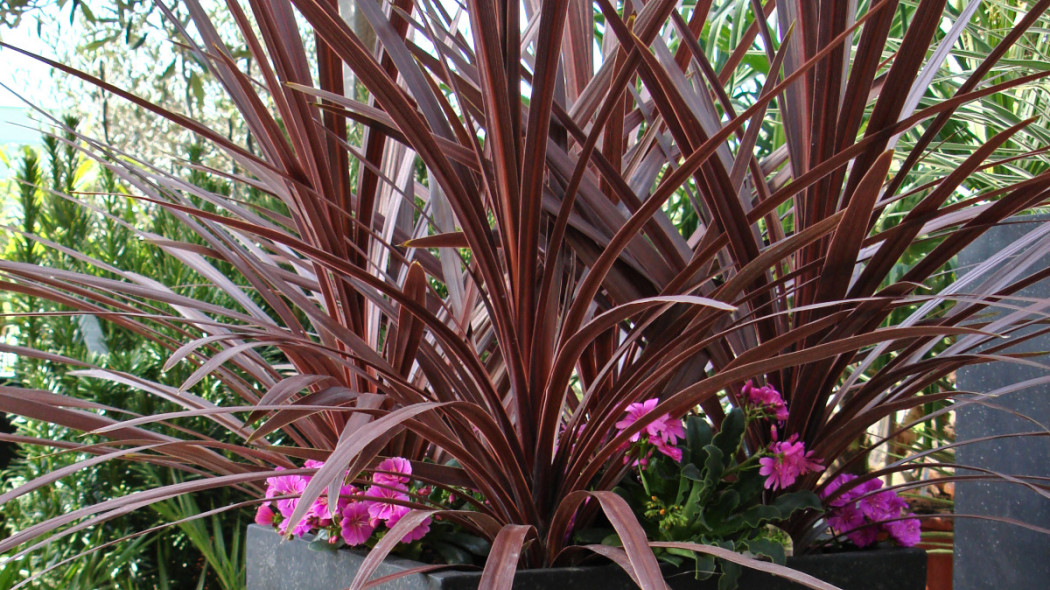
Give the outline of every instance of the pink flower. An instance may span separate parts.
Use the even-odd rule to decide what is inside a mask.
[[[419,525],[407,534],[401,539],[401,543],[409,543],[423,538],[430,530],[431,519],[428,517]]]
[[[264,526],[272,526],[275,514],[267,504],[261,504],[259,507],[255,516],[255,523]]]
[[[267,478],[267,488],[265,494],[266,499],[282,496],[295,496],[288,498],[283,498],[275,502],[278,512],[286,519],[277,527],[281,534],[288,534],[288,519],[294,511],[299,499],[299,497],[311,478],[298,475],[286,475]],[[255,521],[261,524],[272,524],[274,513],[269,507],[269,503],[265,503],[257,512]],[[291,533],[300,537],[311,529],[307,518],[302,518]],[[277,467],[276,471],[283,471],[284,467]]]
[[[671,444],[676,444],[678,439],[685,437],[684,427],[681,420],[672,420],[666,413],[660,420],[662,423],[660,429],[664,442]]]
[[[872,478],[844,492],[828,503],[827,523],[836,534],[843,534],[860,548],[876,542],[879,530],[885,530],[901,546],[912,546],[918,543],[920,534],[919,520],[912,518],[900,518],[908,504],[892,490],[879,491],[883,486],[883,482],[876,478]],[[825,501],[836,493],[844,484],[857,479],[855,475],[841,474],[827,485],[821,496]]]
[[[876,478],[872,478],[852,487],[831,501],[829,505],[838,507],[853,503],[858,498],[876,490],[882,487],[882,481]],[[835,494],[840,487],[847,483],[857,479],[859,477],[852,474],[844,473],[838,476],[827,485],[821,494],[821,498],[825,500]]]
[[[860,513],[853,504],[847,504],[839,509],[830,511],[827,520],[828,524],[833,531],[840,534],[850,532],[864,525],[865,521],[863,514]]]
[[[836,493],[842,485],[858,478],[855,475],[844,473],[838,476],[826,485],[820,496],[821,500],[826,500]],[[853,498],[853,490],[849,490],[836,498],[829,503],[830,506],[843,506],[852,502]]]
[[[682,451],[676,447],[679,438],[684,438],[685,434],[681,421],[672,419],[668,414],[664,414],[646,425],[642,431],[635,433],[628,439],[632,442],[638,442],[643,433],[647,436],[647,440],[660,452],[678,462],[682,460]],[[658,399],[654,398],[640,403],[631,403],[627,409],[628,416],[614,425],[620,432],[651,412],[658,403]],[[648,456],[636,460],[636,464],[646,465]],[[629,460],[625,456],[625,461]]]
[[[851,504],[834,511],[829,515],[827,520],[828,524],[835,533],[844,535],[858,547],[866,547],[876,542],[879,531],[879,527],[869,522],[865,518],[855,506]]]
[[[865,547],[874,544],[878,538],[879,527],[869,524],[863,525],[847,533],[846,537],[852,541],[858,547]]]
[[[403,485],[390,488],[377,486],[371,486],[365,495],[373,499],[368,506],[368,510],[372,519],[376,521],[382,520],[386,522],[387,526],[392,526],[402,517],[410,511],[409,507],[390,502],[388,500],[394,500],[407,502],[409,498]]]
[[[355,501],[351,498],[359,492],[355,486],[347,484],[340,487],[340,495],[337,504],[337,512],[341,512],[348,504]]]
[[[266,497],[271,498],[277,496],[300,493],[305,486],[310,480],[310,476],[292,475],[267,477],[267,486]],[[277,470],[280,471],[284,468],[278,467]]]
[[[363,502],[351,502],[342,509],[341,530],[341,536],[348,546],[355,546],[365,543],[371,536],[376,526],[372,522],[368,504]]]
[[[391,457],[380,462],[376,468],[377,472],[373,474],[373,480],[375,483],[392,486],[399,484],[404,484],[408,483],[412,470],[410,462],[406,459],[401,457]],[[391,473],[378,473],[381,471]]]
[[[628,406],[627,411],[628,416],[615,424],[615,427],[621,431],[627,428],[639,419],[654,409],[658,403],[658,399],[653,398],[640,403],[633,403]],[[657,420],[647,426],[643,431],[634,434],[628,439],[632,442],[637,442],[643,432],[654,436],[657,432],[655,428]]]
[[[764,457],[759,459],[760,465],[760,475],[767,477],[763,487],[770,489],[784,488],[792,484],[795,480],[797,476],[786,469],[784,463],[776,457]]]
[[[876,542],[879,531],[879,527],[870,522],[858,508],[855,502],[851,502],[830,511],[827,518],[828,526],[837,534],[843,534],[858,547],[866,547]]]
[[[911,547],[919,543],[921,536],[920,520],[913,517],[884,523],[884,527],[893,539],[902,546]],[[910,512],[908,516],[913,516]]]
[[[295,497],[296,498],[289,498],[277,501],[278,512],[286,519],[292,516],[298,504],[299,498]]]
[[[307,511],[304,517],[312,526],[321,527],[326,527],[330,525],[332,521],[332,516],[329,510],[328,495],[324,491],[314,502]]]
[[[789,415],[786,403],[780,393],[776,389],[769,385],[761,387],[754,387],[750,379],[742,388],[741,393],[744,399],[751,405],[757,408],[773,412],[777,421],[786,421]]]
[[[301,495],[311,480],[313,476],[289,475],[278,475],[267,479],[266,498],[281,498],[274,502],[276,509],[284,518],[277,529],[283,534],[288,534],[289,519],[298,505]],[[329,506],[327,493],[322,493],[311,505],[304,515],[292,530],[291,534],[301,536],[318,528],[328,527],[333,524],[332,514]],[[270,508],[271,502],[266,502],[257,510],[256,523],[272,525],[274,518],[274,510]],[[353,486],[345,485],[340,488],[340,495],[336,510],[338,514],[357,491]],[[325,464],[321,461],[307,460],[304,464],[304,468],[319,469]],[[277,467],[276,471],[283,471],[283,467]]]
[[[769,449],[773,457],[763,457],[758,460],[761,466],[759,473],[767,478],[764,486],[768,489],[783,489],[793,484],[798,477],[807,473],[821,470],[823,468],[819,461],[813,457],[812,451],[806,453],[803,442],[795,442],[797,436],[794,435],[786,441],[774,442]]]
[[[896,493],[891,490],[887,490],[876,493],[867,495],[859,499],[857,503],[860,510],[871,522],[878,522],[896,518],[907,505],[903,500],[898,497]],[[879,482],[881,488],[881,480],[874,480]]]
[[[266,496],[270,497],[291,495],[295,497],[281,499],[276,501],[278,511],[286,518],[290,517],[294,511],[299,499],[298,496],[302,494],[309,482],[310,478],[301,476],[293,475],[270,478],[266,481],[271,485],[267,491]]]
[[[658,451],[674,460],[676,462],[680,463],[683,457],[683,453],[681,449],[676,446],[672,446],[658,439],[653,443]]]
[[[312,525],[309,518],[303,517],[299,521],[291,531],[291,534],[297,537],[301,537],[310,532]],[[285,519],[278,527],[278,531],[283,535],[288,535],[289,533],[288,526],[289,528],[290,520]]]

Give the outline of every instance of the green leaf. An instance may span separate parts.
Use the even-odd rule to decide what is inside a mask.
[[[684,561],[683,556],[676,554],[675,550],[669,548],[658,552],[657,557],[659,561],[667,563],[678,568]],[[691,554],[686,557],[691,558]]]
[[[694,463],[690,463],[681,468],[681,476],[686,479],[694,481],[703,481],[703,475],[700,470]]]
[[[742,571],[742,567],[735,563],[723,560],[719,560],[722,570],[722,574],[718,582],[718,590],[732,590],[736,589]]]
[[[77,8],[79,7],[86,21],[91,24],[97,23],[97,19],[88,5],[84,4],[78,0],[73,3],[73,7],[71,11],[71,21]]]
[[[716,561],[714,557],[708,554],[694,553],[695,567],[695,578],[698,580],[706,580],[716,573]]]
[[[759,504],[748,509],[741,514],[735,515],[731,520],[738,523],[739,529],[754,529],[767,522],[781,519],[781,511],[777,508],[773,506]]]
[[[731,487],[739,493],[741,498],[741,503],[746,505],[758,500],[763,492],[765,478],[759,474],[757,466],[737,473],[738,473],[738,479]]]
[[[741,544],[747,548],[752,554],[768,557],[778,564],[784,564],[786,560],[786,554],[784,546],[780,543],[765,537],[741,540]]]
[[[714,433],[709,423],[704,417],[693,415],[688,418],[686,422],[686,437],[687,447],[689,454],[688,460],[693,463],[698,464],[703,464],[702,449],[711,443]]]
[[[165,70],[160,74],[160,79],[166,79],[172,76],[174,73],[176,65],[176,61],[172,60]]]
[[[190,90],[198,104],[203,103],[204,97],[204,92],[203,83],[200,75],[195,72],[190,74],[188,81]]]
[[[772,506],[778,509],[784,519],[789,518],[795,512],[807,509],[822,510],[822,505],[816,494],[808,490],[803,490],[779,495],[774,501]]]
[[[720,524],[728,520],[729,515],[732,515],[735,510],[740,504],[740,496],[735,490],[729,489],[720,494],[717,501],[706,511],[709,520]],[[718,516],[717,520],[710,519],[711,516]],[[712,528],[716,528],[713,524]]]
[[[688,528],[694,531],[701,527],[707,527],[705,518],[704,520],[703,509],[700,500],[705,487],[701,481],[694,481],[691,487],[689,496],[684,505],[683,516],[686,522],[689,523]]]
[[[693,551],[676,547],[667,547],[662,549],[663,552],[677,556],[686,558],[693,559],[696,554]]]
[[[83,47],[84,50],[89,52],[98,50],[100,48],[116,39],[119,34],[113,34],[96,40],[88,43]]]
[[[745,430],[746,422],[744,414],[740,409],[734,407],[722,422],[720,430],[713,440],[713,444],[719,448],[724,456],[731,458],[735,455],[740,445]]]
[[[717,486],[725,470],[724,453],[719,447],[713,444],[705,447],[707,455],[703,471],[703,480],[706,487],[713,489]]]

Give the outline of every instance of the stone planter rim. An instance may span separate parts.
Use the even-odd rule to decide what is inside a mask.
[[[247,537],[248,590],[343,590],[351,584],[356,567],[364,558],[365,552],[344,549],[337,552],[321,552],[309,549],[303,540],[284,541],[270,528],[250,524]],[[926,552],[920,549],[893,548],[806,555],[790,558],[788,566],[824,579],[847,590],[924,590],[926,574]],[[513,590],[557,588],[587,590],[628,590],[635,587],[625,572],[613,563],[518,571]],[[448,569],[424,574],[413,574],[378,588],[405,590],[468,590],[477,588],[481,577],[481,570]],[[740,590],[793,590],[804,587],[785,580],[747,569],[741,579]],[[705,590],[717,588],[717,583],[712,580],[697,582],[689,570],[666,568],[667,581],[673,590]],[[421,563],[397,557],[389,557],[382,565],[372,579],[425,565]],[[297,580],[293,574],[279,580],[280,573],[294,572],[296,567],[314,572],[309,580]],[[863,573],[877,563],[888,563],[889,571]],[[331,584],[325,585],[318,577],[332,576]],[[307,559],[323,563],[322,567],[306,564]],[[841,580],[854,579],[853,585],[835,582]]]

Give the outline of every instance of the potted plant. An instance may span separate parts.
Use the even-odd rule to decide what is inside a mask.
[[[792,541],[780,526],[796,513],[824,510],[820,498],[808,489],[779,494],[772,502],[763,498],[764,491],[788,488],[798,476],[824,469],[797,440],[774,441],[769,448],[748,450],[742,438],[752,423],[785,419],[787,404],[772,387],[755,387],[747,383],[740,397],[745,407],[731,410],[717,435],[703,417],[693,415],[684,424],[665,415],[632,437],[623,461],[633,467],[616,488],[642,526],[666,577],[674,588],[797,588],[765,571],[790,576],[821,588],[820,579],[846,589],[922,589],[926,557],[922,550],[817,554],[789,561],[795,572],[778,568],[792,551]],[[367,565],[383,578],[411,577],[397,582],[400,587],[470,588],[478,586],[482,573],[450,570],[427,577],[425,573],[445,568],[402,559],[380,563],[338,550],[344,547],[373,550],[381,544],[399,549],[402,556],[455,565],[480,565],[489,554],[489,544],[454,524],[427,516],[397,528],[414,501],[474,513],[481,498],[470,490],[444,491],[414,479],[411,462],[402,457],[383,459],[364,482],[347,472],[334,504],[328,495],[319,496],[296,524],[290,521],[313,474],[280,475],[267,480],[266,501],[257,508],[256,523],[273,530],[253,529],[248,536],[249,590],[277,590],[304,569],[313,572],[309,579],[295,582],[304,590],[326,590],[342,587]],[[857,547],[872,547],[881,531],[905,548],[919,543],[919,520],[906,511],[907,502],[875,478],[853,487],[854,475],[842,474],[825,491],[827,524]],[[632,578],[612,566],[544,569],[522,572],[521,585],[532,587],[558,583],[580,588],[630,587]],[[581,527],[572,534],[572,540],[600,555],[622,545],[618,533],[606,518],[597,526]],[[659,401],[655,398],[628,406],[627,415],[615,426],[620,431],[649,414]],[[324,463],[309,460],[304,467],[318,470]],[[773,563],[756,563],[744,555],[768,559]],[[741,564],[760,570],[744,573]],[[573,518],[583,520],[585,512],[579,510]]]
[[[509,587],[518,568],[548,568],[598,552],[647,589],[665,583],[654,551],[718,556],[821,587],[820,583],[751,557],[686,540],[656,541],[617,489],[634,470],[635,443],[667,417],[700,416],[719,437],[747,406],[746,382],[777,392],[786,408],[746,423],[729,458],[741,465],[754,457],[777,482],[757,493],[757,506],[774,507],[786,494],[821,495],[830,506],[881,494],[868,482],[911,467],[907,457],[845,483],[841,478],[886,440],[859,445],[867,429],[885,416],[955,395],[933,384],[962,365],[1012,358],[978,347],[1041,317],[1044,302],[1009,299],[1022,284],[1007,278],[970,285],[963,270],[952,285],[930,293],[925,287],[964,245],[1001,220],[1045,203],[1050,185],[1043,151],[1028,147],[1033,120],[1015,120],[1002,105],[1048,75],[1001,62],[1043,17],[1045,0],[1020,13],[997,45],[958,73],[953,48],[970,30],[976,1],[958,13],[944,3],[668,2],[468,2],[358,2],[352,27],[331,1],[268,0],[228,6],[239,36],[233,46],[194,0],[183,45],[223,84],[252,132],[248,146],[65,65],[49,63],[190,130],[226,162],[197,169],[232,179],[254,193],[216,194],[86,136],[75,146],[113,170],[146,204],[163,208],[197,234],[191,243],[139,232],[228,298],[225,304],[202,303],[179,289],[96,261],[99,273],[56,271],[27,264],[0,263],[5,288],[42,296],[133,330],[171,349],[169,361],[197,367],[180,389],[162,387],[141,376],[21,348],[18,353],[76,365],[79,376],[134,385],[165,400],[172,411],[140,417],[52,392],[0,389],[0,409],[106,436],[79,465],[126,459],[152,461],[195,477],[80,508],[0,541],[0,551],[24,551],[158,500],[221,486],[245,491],[245,507],[294,499],[284,530],[335,517],[346,486],[380,485],[388,511],[407,510],[372,549],[353,588],[403,539],[437,516],[491,544],[480,581],[484,587]],[[821,544],[829,522],[813,503],[777,520],[798,554]],[[220,405],[193,392],[204,376],[220,380],[242,403]],[[415,489],[376,482],[376,475],[398,477],[394,458],[406,460]],[[586,542],[577,535],[607,522],[619,545]],[[266,499],[267,480],[290,476],[310,480]],[[980,313],[991,305],[1015,308],[1009,319],[986,327]],[[787,477],[780,472],[796,444],[809,467]],[[193,430],[196,420],[213,420],[230,434],[221,440]],[[54,482],[57,472],[0,497],[1,501]],[[1036,231],[1015,248],[1045,249],[1050,238]],[[622,427],[631,406],[658,400]],[[157,425],[182,428],[183,438],[156,432]],[[251,55],[251,76],[234,56]],[[448,498],[472,496],[468,509]],[[1008,252],[982,265],[1003,265]],[[321,501],[329,515],[309,513]]]

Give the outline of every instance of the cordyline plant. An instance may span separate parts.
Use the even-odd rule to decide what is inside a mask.
[[[51,64],[195,132],[235,168],[207,170],[272,197],[272,207],[210,192],[85,136],[77,147],[111,168],[146,202],[170,212],[200,237],[194,244],[143,234],[237,304],[225,308],[180,295],[179,289],[93,260],[112,274],[100,277],[12,262],[0,264],[5,288],[93,314],[162,343],[172,351],[169,362],[197,366],[180,390],[33,349],[17,353],[74,365],[80,376],[132,385],[174,404],[172,413],[128,418],[116,409],[46,391],[0,388],[0,409],[106,436],[110,442],[76,449],[97,455],[69,469],[99,461],[135,459],[168,466],[198,477],[79,509],[1,540],[0,551],[23,551],[158,500],[225,485],[245,490],[245,505],[258,506],[269,476],[311,474],[289,523],[298,522],[317,497],[337,498],[346,473],[363,480],[384,458],[407,457],[417,481],[449,490],[474,490],[484,501],[468,512],[412,499],[412,508],[374,548],[353,586],[358,589],[402,536],[433,515],[455,522],[492,542],[482,585],[507,588],[516,568],[554,566],[592,550],[614,560],[643,588],[664,587],[649,540],[624,499],[610,490],[632,469],[624,460],[630,438],[659,418],[703,411],[716,431],[748,379],[775,387],[789,404],[778,439],[795,436],[827,470],[801,475],[791,488],[815,490],[856,463],[854,447],[869,427],[890,414],[956,395],[937,386],[961,366],[997,360],[1033,363],[1002,352],[999,337],[1041,322],[1048,302],[1010,296],[1050,270],[1019,274],[1050,248],[1045,226],[937,293],[923,285],[988,228],[1047,201],[1050,189],[1029,124],[983,106],[1025,90],[1049,76],[999,64],[1050,5],[1034,1],[985,55],[953,52],[980,3],[958,10],[943,0],[646,2],[359,0],[356,30],[328,0],[229,0],[228,7],[253,65],[249,75],[195,0],[183,0],[193,21],[185,26],[185,45],[222,83],[251,131],[251,145],[237,145],[193,120],[137,98],[87,74]],[[184,431],[183,438],[158,434],[152,427],[205,417],[227,428],[234,443]],[[600,517],[611,523],[622,545],[575,547],[572,533]],[[244,403],[220,408],[190,391],[205,375],[222,380]],[[825,583],[710,546],[681,542],[672,545],[747,563],[820,587]],[[805,512],[788,526],[801,550],[823,526],[817,512]],[[618,430],[630,403],[660,399],[652,411]],[[765,449],[774,437],[766,425],[746,432],[746,449]],[[0,501],[58,481],[65,470],[26,484]],[[910,468],[902,459],[874,476]],[[919,244],[926,248],[918,261],[905,255]],[[1007,312],[989,320],[990,306]]]

